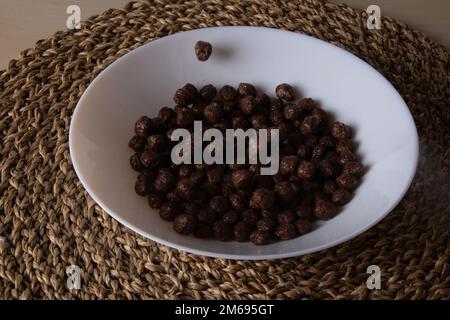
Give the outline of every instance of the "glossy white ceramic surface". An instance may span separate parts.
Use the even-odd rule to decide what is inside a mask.
[[[271,259],[301,255],[330,247],[352,238],[374,225],[395,207],[407,190],[415,173],[418,157],[418,137],[413,119],[405,103],[390,83],[369,65],[346,51],[312,37],[274,29],[251,27],[219,27],[183,32],[157,40],[132,51],[109,66],[93,81],[78,103],[72,119],[69,141],[73,165],[83,185],[96,202],[113,217],[129,228],[146,237],[169,246],[197,254],[234,259]],[[351,202],[333,220],[318,223],[312,232],[301,237],[264,246],[256,246],[250,243],[224,242],[213,240],[200,240],[193,237],[179,235],[172,230],[172,224],[164,221],[149,207],[145,198],[137,196],[134,191],[135,174],[130,167],[129,161],[132,151],[126,146],[132,134],[135,120],[143,115],[154,116],[161,106],[173,106],[172,97],[175,90],[188,82],[200,86],[210,83],[219,86],[226,84],[237,85],[241,82],[255,83],[260,91],[273,92],[277,84],[286,82],[298,89],[298,95],[316,99],[324,109],[332,112],[336,118],[351,125],[355,130],[355,139],[359,145],[358,152],[369,169]],[[201,62],[196,59],[193,47],[197,40],[209,41],[213,46],[213,54],[207,62]]]

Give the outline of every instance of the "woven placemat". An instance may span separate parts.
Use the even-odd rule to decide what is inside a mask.
[[[290,298],[351,298],[441,299],[450,297],[449,259],[450,201],[449,83],[449,55],[445,48],[425,36],[392,19],[383,17],[381,30],[369,30],[366,26],[367,15],[344,5],[337,6],[314,0],[304,1],[278,1],[271,3],[262,0],[248,1],[178,1],[159,0],[146,3],[130,3],[123,9],[111,9],[82,23],[81,30],[59,32],[37,43],[35,48],[23,51],[17,60],[12,60],[0,76],[0,235],[4,238],[0,251],[0,298],[77,298],[86,299],[109,298],[205,298],[245,299]],[[250,25],[280,28],[309,34],[347,49],[368,62],[386,76],[400,92],[413,113],[420,136],[420,162],[418,172],[411,188],[401,204],[379,224],[356,238],[332,249],[300,257],[274,261],[235,261],[202,257],[173,250],[145,239],[124,228],[100,209],[87,194],[74,173],[68,151],[68,133],[72,113],[80,96],[97,74],[120,56],[151,40],[184,30],[223,25]],[[81,290],[67,289],[66,267],[78,264],[82,273]],[[371,265],[379,265],[381,272],[381,290],[368,290],[366,268]]]

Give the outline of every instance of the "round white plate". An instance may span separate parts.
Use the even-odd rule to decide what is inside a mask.
[[[83,185],[95,201],[114,218],[137,233],[160,243],[196,254],[233,259],[271,259],[302,255],[331,247],[350,239],[374,225],[395,207],[407,190],[414,175],[418,159],[418,137],[413,119],[405,103],[391,84],[368,64],[346,51],[320,40],[296,33],[267,28],[249,27],[218,27],[179,33],[159,39],[132,51],[119,59],[103,71],[87,89],[78,103],[71,122],[69,142],[73,165]],[[355,139],[359,145],[358,152],[369,169],[351,202],[332,220],[318,223],[312,232],[292,240],[261,246],[245,243],[202,240],[189,236],[182,236],[173,231],[171,223],[162,220],[157,213],[149,207],[146,198],[137,196],[134,191],[136,173],[130,168],[129,159],[132,153],[127,144],[133,134],[134,122],[142,115],[155,116],[161,106],[173,106],[172,98],[175,90],[188,82],[200,86],[211,83],[217,86],[228,84],[236,86],[241,82],[255,83],[260,90],[273,93],[277,84],[286,82],[298,89],[299,96],[316,98],[322,107],[331,112],[340,120],[351,125],[355,130]],[[200,62],[195,58],[194,45],[198,40],[209,41],[213,47],[213,54],[207,62]]]

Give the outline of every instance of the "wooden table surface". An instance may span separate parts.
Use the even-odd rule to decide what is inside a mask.
[[[0,70],[6,67],[9,60],[18,57],[19,51],[33,46],[36,41],[51,35],[56,31],[66,29],[66,22],[68,15],[65,9],[70,5],[78,5],[81,10],[81,20],[85,19],[94,14],[100,13],[108,8],[115,7],[123,7],[129,0],[37,0],[0,0]],[[415,29],[423,31],[436,40],[450,48],[450,0],[445,0],[330,0],[336,3],[344,2],[358,9],[364,9],[373,3],[381,8],[381,15],[388,15],[408,24]]]

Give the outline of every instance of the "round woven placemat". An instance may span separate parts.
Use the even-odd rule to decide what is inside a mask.
[[[233,298],[237,299],[296,298],[360,298],[433,299],[448,298],[450,294],[449,259],[450,201],[449,96],[448,75],[449,55],[445,48],[425,36],[392,19],[383,17],[381,30],[368,30],[366,26],[367,15],[344,5],[336,6],[317,1],[278,1],[270,4],[263,1],[178,1],[159,0],[146,3],[130,3],[123,9],[111,9],[82,23],[81,29],[61,32],[37,43],[35,48],[23,51],[0,75],[0,235],[4,238],[0,246],[0,298]],[[120,56],[149,41],[179,31],[220,25],[253,25],[279,28],[306,33],[345,48],[367,61],[386,76],[401,93],[414,116],[420,135],[420,165],[413,184],[403,201],[381,223],[354,239],[332,249],[300,257],[274,261],[234,261],[201,257],[173,250],[142,238],[118,224],[97,206],[82,187],[72,168],[68,147],[68,134],[71,115],[80,96],[97,74]],[[81,290],[66,289],[66,268],[72,264],[80,266],[82,273]],[[379,265],[381,272],[381,290],[368,290],[366,268],[371,265]]]

